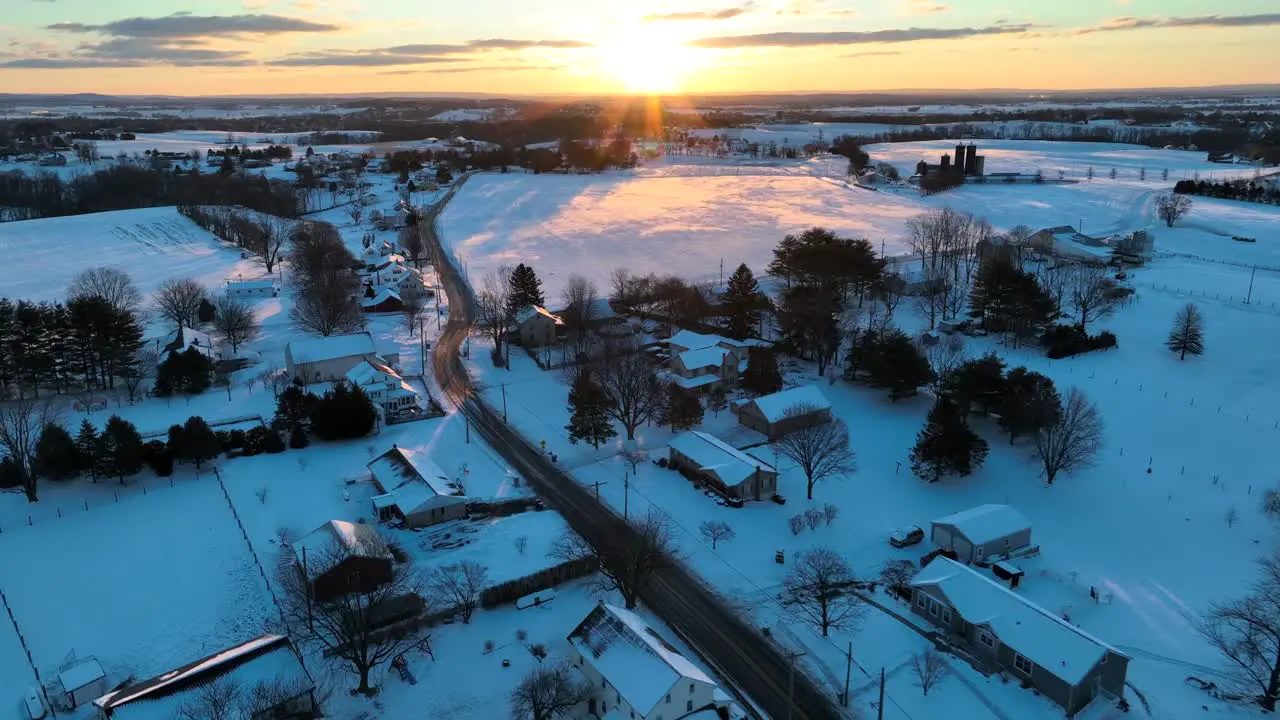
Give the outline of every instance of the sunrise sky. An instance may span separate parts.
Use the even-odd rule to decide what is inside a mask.
[[[1053,89],[1214,85],[1280,81],[1280,6],[1273,0],[184,0],[4,0],[0,21],[0,92],[208,95],[391,92],[481,92],[515,94],[633,92],[854,91],[919,88],[1016,88]]]

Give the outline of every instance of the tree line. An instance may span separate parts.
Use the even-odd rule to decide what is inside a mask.
[[[1239,180],[1214,182],[1201,180],[1183,180],[1175,183],[1174,194],[1191,195],[1268,204],[1280,204],[1280,184],[1274,183],[1269,184],[1251,180]]]

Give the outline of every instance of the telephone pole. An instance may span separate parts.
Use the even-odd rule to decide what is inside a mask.
[[[503,411],[503,418],[504,422],[507,422],[508,416],[507,405],[507,401],[505,387],[506,383],[504,382],[500,384],[502,389]]]
[[[624,519],[629,519],[629,472],[624,471]]]
[[[1248,295],[1246,299],[1245,304],[1251,304],[1251,300],[1252,290],[1254,283],[1254,279],[1256,275],[1257,266],[1255,265],[1251,272],[1251,277],[1249,286]]]
[[[786,720],[793,720],[794,706],[794,689],[795,667],[795,660],[805,655],[805,652],[788,652],[786,655],[789,667],[787,696],[788,700]]]
[[[842,705],[847,708],[850,703],[850,691],[852,660],[852,642],[849,641],[846,655],[847,659],[845,683],[842,698]]]
[[[878,720],[883,720],[884,716],[884,709],[885,681],[885,674],[883,666],[880,673],[879,699],[877,707],[877,716]]]

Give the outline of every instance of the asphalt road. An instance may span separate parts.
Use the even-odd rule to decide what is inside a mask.
[[[718,673],[743,692],[771,719],[820,720],[846,717],[801,671],[792,672],[791,662],[752,625],[748,623],[682,565],[674,563],[659,571],[641,594],[642,601],[676,631]],[[626,521],[606,506],[502,421],[502,416],[471,392],[469,379],[459,357],[459,348],[471,330],[474,306],[473,292],[443,252],[436,231],[436,216],[452,197],[450,193],[421,220],[426,229],[429,249],[449,301],[449,320],[433,352],[433,371],[445,392],[460,408],[481,437],[530,482],[531,487],[564,517],[573,530],[604,549],[626,541],[633,531]]]

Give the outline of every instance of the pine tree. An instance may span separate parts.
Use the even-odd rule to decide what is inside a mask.
[[[913,341],[902,331],[894,329],[885,334],[877,343],[867,362],[868,382],[873,387],[889,388],[891,401],[895,401],[916,394],[919,388],[931,382],[935,376],[928,360]]]
[[[617,434],[611,424],[607,408],[607,400],[601,388],[596,384],[589,371],[584,368],[579,371],[574,379],[569,395],[570,423],[565,427],[569,432],[570,442],[574,444],[580,441],[585,441],[597,449]]]
[[[1180,309],[1175,317],[1174,325],[1166,340],[1166,347],[1173,352],[1178,353],[1181,361],[1188,355],[1198,356],[1204,353],[1203,321],[1202,316],[1197,306],[1193,303],[1189,303]]]
[[[758,335],[763,311],[768,304],[766,296],[762,293],[758,282],[746,264],[740,264],[728,280],[727,288],[722,298],[723,313],[727,318],[727,335],[742,340]]]
[[[673,431],[680,431],[687,430],[701,423],[704,416],[704,410],[698,396],[693,392],[684,389],[673,383],[668,386],[669,394],[668,399],[667,420]]]
[[[1023,366],[1010,371],[1006,377],[1005,388],[999,407],[999,426],[1009,434],[1011,445],[1018,436],[1033,434],[1040,429],[1056,423],[1060,415],[1061,400],[1052,380],[1043,374],[1028,370]]]
[[[546,303],[545,296],[541,288],[542,282],[531,267],[521,263],[514,268],[509,279],[509,291],[507,311],[509,316],[513,316],[524,308],[531,305],[544,307]]]
[[[136,426],[114,414],[107,422],[98,443],[104,474],[115,475],[123,486],[125,477],[137,473],[141,468],[145,460],[146,453],[144,445]]]
[[[748,348],[748,364],[740,379],[741,384],[744,389],[756,395],[767,395],[777,392],[782,389],[783,379],[778,367],[775,354],[770,348],[753,346]]]
[[[851,381],[859,380],[859,372],[865,372],[868,361],[876,352],[879,338],[875,330],[869,328],[860,330],[856,328],[851,332],[849,350],[846,357],[847,365],[844,378]]]
[[[55,481],[68,479],[79,473],[81,464],[78,455],[76,442],[63,426],[51,422],[43,428],[36,447],[35,466],[37,474]]]
[[[982,465],[989,449],[986,442],[969,428],[950,399],[941,395],[930,412],[926,424],[918,434],[916,443],[910,454],[911,470],[918,478],[933,483],[948,475],[967,476]]]
[[[943,390],[955,403],[959,412],[963,415],[978,411],[984,415],[998,410],[1003,400],[1006,385],[1004,361],[994,353],[989,353],[980,358],[967,361],[947,378]]]
[[[362,388],[346,382],[339,382],[314,403],[311,412],[312,429],[320,438],[328,441],[364,437],[372,430],[377,421],[378,413],[371,400]]]
[[[216,309],[212,302],[206,297],[201,299],[199,307],[197,311],[197,319],[200,324],[207,324],[213,322],[216,315]]]
[[[96,461],[98,446],[98,435],[96,429],[89,420],[85,419],[81,424],[76,439],[76,456],[80,464],[80,471],[89,471],[93,482],[97,481],[99,465]]]
[[[291,431],[295,429],[305,429],[315,405],[319,399],[313,394],[307,393],[297,385],[291,384],[280,393],[275,413],[275,421],[282,427]]]
[[[6,298],[0,298],[0,396],[9,397],[11,389],[17,381],[12,344],[15,337],[14,304]]]
[[[174,424],[168,429],[167,440],[167,447],[170,457],[174,460],[185,460],[187,456],[185,429],[182,424]]]
[[[728,407],[728,401],[727,392],[723,384],[717,383],[708,394],[707,402],[707,406],[718,418],[718,413]]]
[[[183,427],[183,435],[184,441],[183,454],[185,458],[195,462],[198,471],[204,462],[217,456],[222,448],[216,434],[201,416],[191,416]]]

